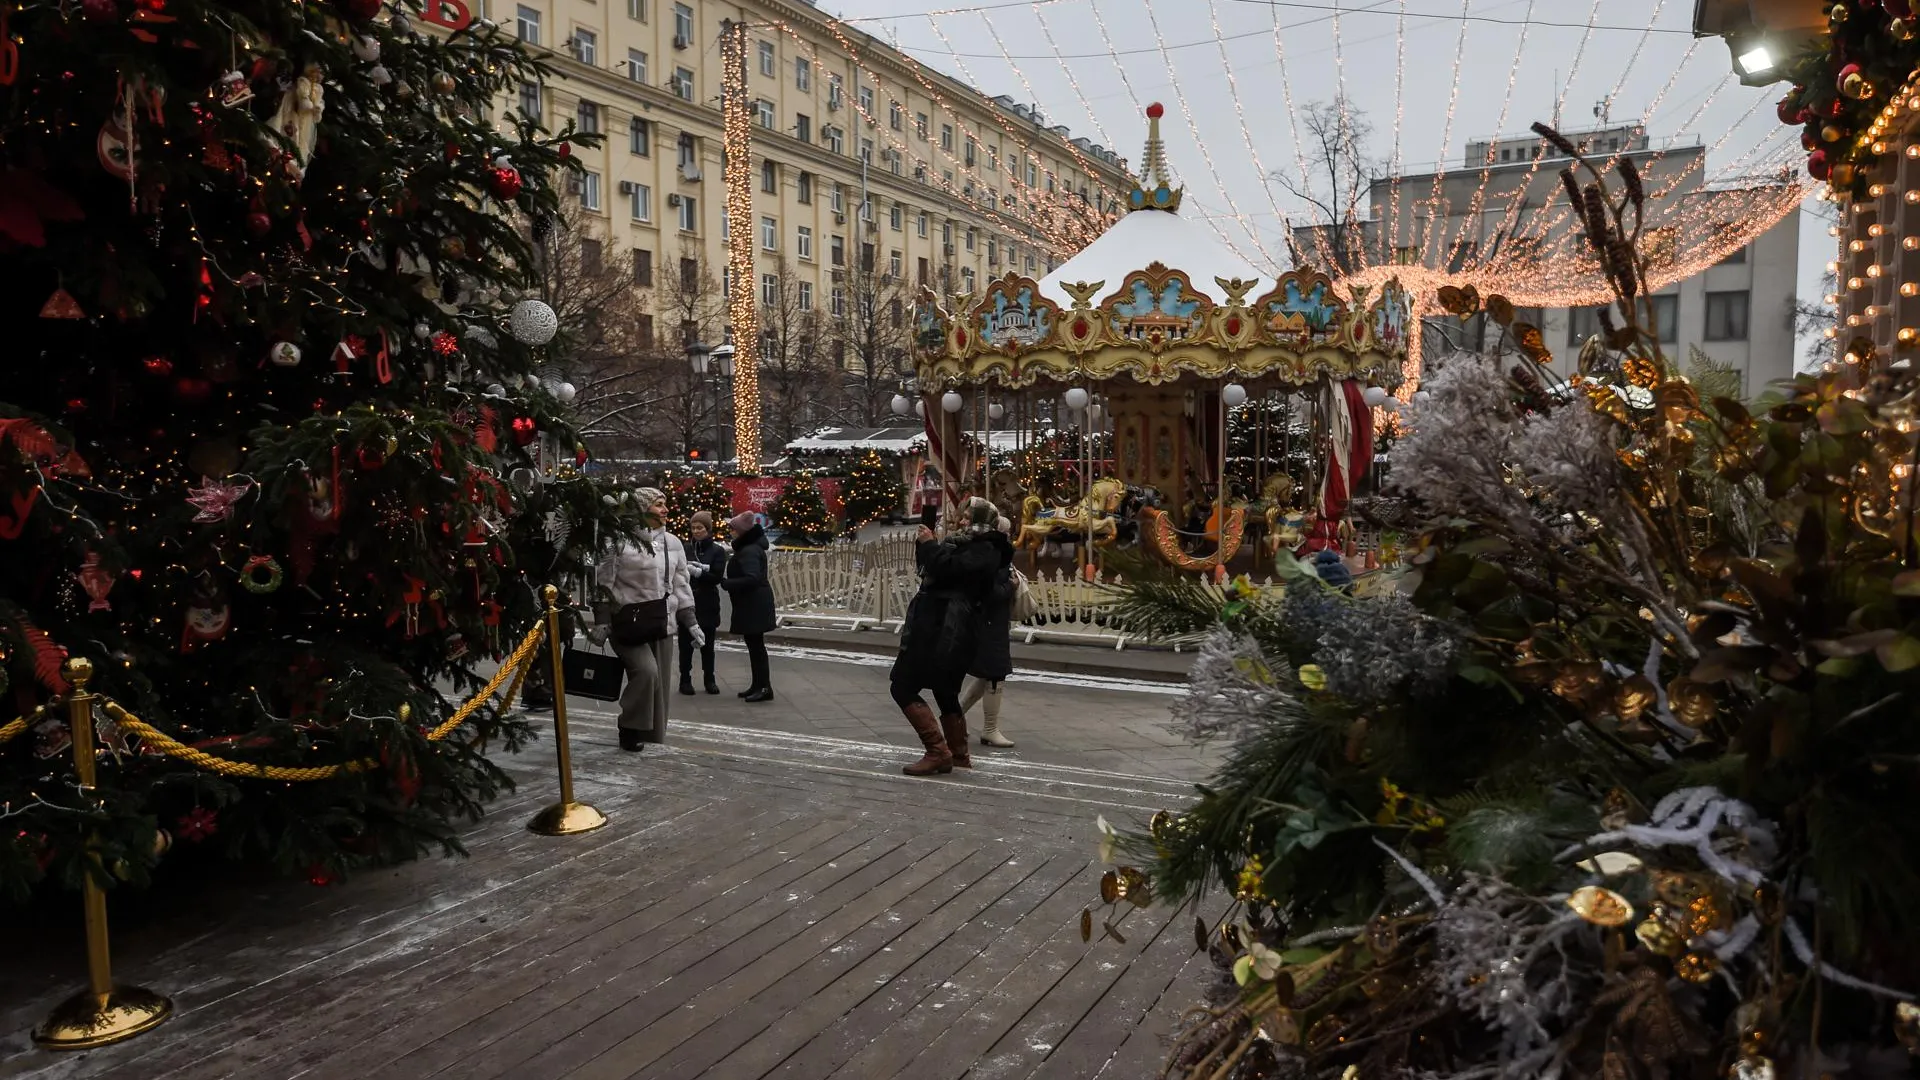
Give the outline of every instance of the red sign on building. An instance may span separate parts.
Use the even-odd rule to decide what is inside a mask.
[[[789,482],[789,477],[728,477],[723,480],[731,496],[731,504],[734,514],[749,510],[765,515],[772,505]],[[816,478],[814,482],[820,491],[830,514],[837,518],[843,514],[843,505],[840,493],[841,480],[837,478]]]

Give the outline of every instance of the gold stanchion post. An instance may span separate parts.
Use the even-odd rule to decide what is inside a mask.
[[[563,656],[565,643],[562,639],[557,586],[547,585],[543,591],[546,607],[546,622],[552,669],[556,748],[560,782],[560,801],[540,811],[527,825],[530,830],[543,835],[566,835],[587,832],[604,826],[608,819],[596,809],[574,798],[567,724]]]
[[[114,984],[111,979],[106,897],[96,878],[99,866],[91,866],[82,886],[89,975],[89,989],[62,1002],[33,1033],[34,1042],[45,1049],[84,1050],[119,1042],[155,1027],[171,1016],[172,1004],[167,998],[142,988]],[[90,660],[74,657],[64,667],[72,688],[67,701],[76,773],[82,789],[90,793],[95,786],[95,738],[91,713],[96,696],[86,692],[93,670]],[[90,852],[88,858],[98,861],[97,852]]]

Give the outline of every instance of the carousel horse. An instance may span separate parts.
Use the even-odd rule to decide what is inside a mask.
[[[1117,514],[1126,493],[1125,485],[1115,478],[1103,478],[1093,483],[1086,496],[1075,506],[1047,508],[1038,495],[1029,495],[1023,500],[1020,531],[1016,543],[1019,547],[1036,549],[1057,536],[1064,541],[1090,537],[1092,541],[1103,545],[1111,543],[1117,534],[1119,521]]]
[[[1285,473],[1276,473],[1268,478],[1262,489],[1262,501],[1267,505],[1264,514],[1267,532],[1263,543],[1270,558],[1280,551],[1297,549],[1304,540],[1309,524],[1307,512],[1289,507],[1294,487],[1293,479]]]

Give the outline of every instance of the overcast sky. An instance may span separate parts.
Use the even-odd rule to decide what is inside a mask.
[[[823,0],[822,8],[987,91],[1038,103],[1048,118],[1138,161],[1145,128],[1139,110],[1153,100],[1166,104],[1163,128],[1172,167],[1188,189],[1183,214],[1208,214],[1257,266],[1261,249],[1282,257],[1280,215],[1301,212],[1263,174],[1300,168],[1290,111],[1341,93],[1372,125],[1371,156],[1421,172],[1437,161],[1460,170],[1467,140],[1524,132],[1531,122],[1559,117],[1568,130],[1595,125],[1602,103],[1614,122],[1644,121],[1652,139],[1697,138],[1708,147],[1709,178],[1755,173],[1802,161],[1795,131],[1778,124],[1773,105],[1785,88],[1747,89],[1731,78],[1729,54],[1721,40],[1691,37],[1692,0],[1156,0]],[[1802,231],[1802,294],[1816,292],[1821,265],[1832,255],[1825,223],[1805,213]],[[970,11],[930,16],[931,9]]]

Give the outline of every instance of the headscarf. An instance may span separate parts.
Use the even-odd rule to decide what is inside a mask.
[[[971,498],[968,504],[968,528],[971,533],[981,533],[991,530],[999,516],[997,510],[989,500],[976,496]]]

